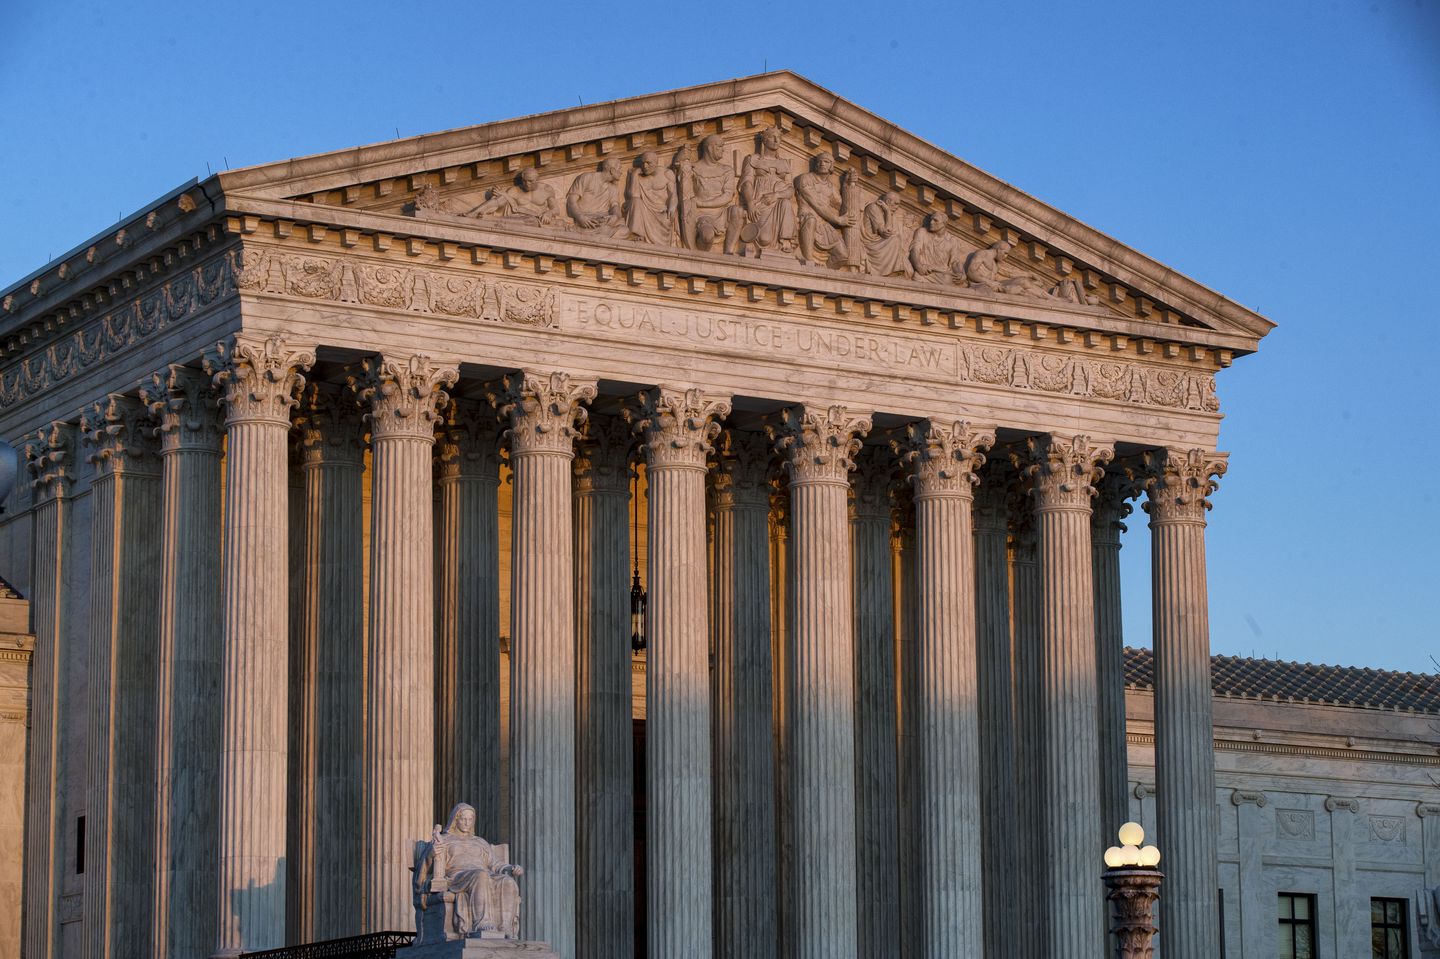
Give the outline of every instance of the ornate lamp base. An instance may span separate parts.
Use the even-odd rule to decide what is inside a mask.
[[[1103,878],[1108,890],[1107,899],[1114,904],[1111,931],[1117,940],[1119,959],[1152,959],[1154,947],[1153,942],[1157,928],[1154,921],[1154,904],[1158,900],[1163,875],[1157,868],[1133,866],[1105,870]]]

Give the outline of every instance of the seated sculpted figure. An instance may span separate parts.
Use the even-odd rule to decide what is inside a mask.
[[[474,834],[475,809],[462,802],[454,807],[444,828],[436,824],[430,842],[418,842],[414,881],[418,944],[466,938],[519,939],[520,896],[515,877],[523,875],[523,869],[506,861],[509,847],[492,844]]]
[[[509,188],[493,190],[491,197],[474,208],[468,215],[480,218],[495,217],[513,221],[520,224],[539,226],[564,226],[563,218],[564,210],[557,195],[552,187],[541,182],[539,171],[533,167],[523,169],[516,177],[515,185]]]

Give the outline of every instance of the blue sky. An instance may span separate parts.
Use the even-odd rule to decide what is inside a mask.
[[[0,17],[0,286],[5,286],[194,175],[380,140],[783,68],[792,69],[1277,321],[1279,329],[1219,379],[1231,469],[1215,499],[1209,535],[1213,649],[1218,652],[1429,671],[1440,652],[1440,445],[1435,344],[1440,315],[1440,11],[1437,1],[1017,4],[654,4],[84,3],[2,0]],[[1125,539],[1126,630],[1131,643],[1149,645],[1148,534],[1140,514]]]

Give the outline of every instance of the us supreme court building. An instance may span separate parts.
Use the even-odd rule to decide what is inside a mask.
[[[229,171],[181,187],[0,293],[0,436],[23,453],[24,473],[0,516],[0,575],[29,605],[31,657],[18,918],[25,959],[205,958],[413,927],[414,846],[462,800],[523,868],[521,932],[567,959],[837,957],[1076,959],[1108,954],[1101,854],[1129,813],[1118,554],[1122,519],[1153,537],[1153,841],[1162,849],[1164,959],[1214,959],[1222,953],[1204,541],[1209,500],[1225,467],[1215,378],[1273,328],[1265,318],[795,74],[780,72]]]

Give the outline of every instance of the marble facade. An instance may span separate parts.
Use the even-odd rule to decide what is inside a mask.
[[[1215,898],[1206,669],[1204,514],[1224,459],[1214,376],[1268,333],[1269,321],[792,74],[778,73],[235,171],[186,186],[0,294],[0,434],[25,451],[31,483],[6,506],[4,575],[22,578],[32,603],[37,664],[26,831],[25,956],[207,956],[408,925],[411,843],[460,798],[525,867],[520,938],[547,942],[562,958],[631,956],[637,936],[657,955],[1098,955],[1106,936],[1097,864],[1114,824],[1123,724],[1117,721],[1118,594],[1102,535],[1128,499],[1147,498],[1155,543],[1162,832],[1175,873],[1166,955],[1210,957]],[[622,678],[632,666],[620,573],[643,548],[648,594],[643,836],[632,837],[621,799],[632,771]],[[984,833],[1020,803],[1034,802],[1027,869],[998,884]],[[1038,937],[1018,921],[1027,911],[1052,917]],[[68,868],[83,822],[84,875]],[[860,872],[893,868],[894,889]]]

